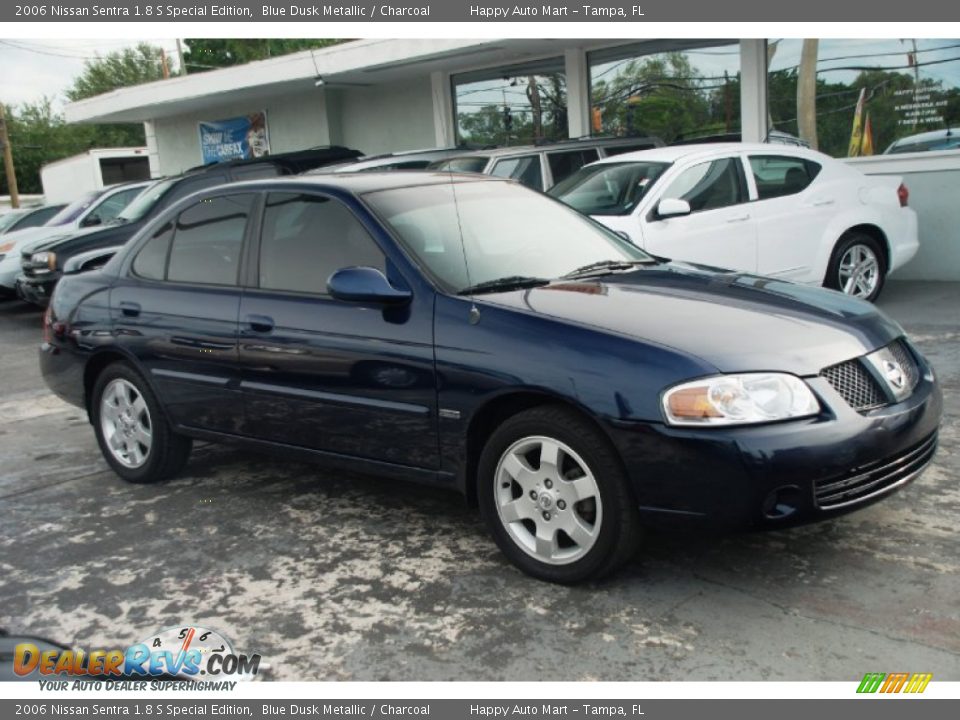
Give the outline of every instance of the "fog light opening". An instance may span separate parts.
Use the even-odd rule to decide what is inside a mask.
[[[774,490],[767,495],[762,505],[762,512],[765,518],[771,520],[784,520],[797,512],[800,498],[801,497],[799,488],[795,486],[784,486]]]

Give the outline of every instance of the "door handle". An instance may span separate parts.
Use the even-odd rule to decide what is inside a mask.
[[[252,330],[263,333],[270,333],[274,328],[274,319],[268,316],[251,314],[246,316],[245,321]]]
[[[733,217],[726,220],[726,222],[731,223],[742,222],[750,219],[750,214],[745,214],[745,215]]]
[[[815,207],[828,206],[834,204],[835,201],[832,199],[821,199],[819,200],[815,200],[810,203],[811,206]]]
[[[139,303],[128,301],[120,301],[119,307],[123,315],[129,317],[136,317],[140,315],[141,307]]]

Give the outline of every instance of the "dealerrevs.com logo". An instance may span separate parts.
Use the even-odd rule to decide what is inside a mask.
[[[127,679],[174,678],[189,680],[209,679],[227,677],[236,680],[250,680],[259,673],[261,656],[257,654],[248,655],[236,653],[227,639],[217,631],[195,626],[168,628],[152,635],[141,642],[122,649],[108,649],[87,651],[80,649],[42,651],[34,643],[20,643],[14,649],[14,672],[23,678],[35,674],[45,679],[55,677],[75,679]]]
[[[930,673],[866,673],[857,690],[857,693],[873,693],[892,694],[899,693],[916,694],[923,693],[934,675]]]

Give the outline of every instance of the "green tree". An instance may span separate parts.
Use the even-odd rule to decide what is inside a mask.
[[[144,42],[136,46],[116,51],[86,62],[83,71],[65,92],[68,100],[75,101],[103,94],[122,87],[137,85],[158,80],[163,78],[162,49]]]
[[[341,43],[347,41],[340,39],[294,39],[272,38],[270,39],[187,39],[183,59],[186,71],[191,74],[218,68],[242,64],[310,49],[315,49]]]

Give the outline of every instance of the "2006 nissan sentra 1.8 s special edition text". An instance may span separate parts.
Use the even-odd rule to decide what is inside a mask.
[[[211,189],[185,199],[145,227],[103,269],[64,277],[50,302],[40,356],[45,381],[62,398],[86,408],[105,458],[120,477],[135,483],[170,478],[185,465],[193,439],[240,441],[291,456],[309,455],[338,467],[455,488],[477,504],[503,554],[531,576],[572,583],[608,573],[632,555],[644,526],[679,524],[777,528],[836,516],[882,498],[915,478],[935,454],[942,399],[932,369],[895,323],[872,305],[841,293],[656,259],[561,203],[508,181],[483,176],[398,172],[254,181]]]

